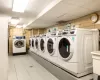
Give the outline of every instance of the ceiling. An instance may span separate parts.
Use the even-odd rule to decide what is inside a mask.
[[[24,13],[12,12],[12,8],[13,0],[6,0],[6,3],[5,0],[0,0],[0,13],[3,14],[8,15],[12,17],[16,17],[20,18],[20,20],[19,24],[22,25],[24,24],[27,25],[26,29],[35,28],[42,28],[51,26],[55,24],[57,23],[55,22],[62,20],[66,20],[66,21],[78,18],[94,12],[96,11],[100,11],[100,6],[99,8],[100,2],[100,0],[29,0],[29,2],[26,9]]]

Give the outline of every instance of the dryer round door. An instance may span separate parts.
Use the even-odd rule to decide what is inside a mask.
[[[38,39],[36,39],[35,44],[37,50],[38,48]]]
[[[32,46],[34,49],[34,39],[32,39]]]
[[[29,46],[31,46],[31,40],[29,40]]]
[[[41,39],[40,42],[40,47],[41,51],[45,52],[44,51],[44,42],[45,44],[44,39]]]
[[[31,40],[29,40],[29,44],[31,48]]]
[[[68,38],[61,38],[59,42],[58,48],[59,52],[60,55],[62,59],[67,61],[71,59],[73,54],[72,45],[73,44],[71,40]]]
[[[55,53],[54,48],[54,43],[53,39],[49,38],[47,44],[47,49],[49,53],[51,56],[54,55],[54,51]]]
[[[16,40],[14,43],[14,45],[16,48],[20,48],[24,47],[24,40]]]

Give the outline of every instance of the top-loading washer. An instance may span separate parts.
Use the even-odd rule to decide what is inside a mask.
[[[57,59],[58,63],[57,61],[58,66],[59,66],[67,71],[72,74],[76,76],[77,77],[81,77],[88,74],[92,73],[92,59],[91,52],[97,50],[98,50],[98,43],[99,34],[97,29],[92,30],[88,29],[83,29],[77,28],[74,30],[70,30],[62,33],[62,35],[59,35],[58,38],[58,57]]]

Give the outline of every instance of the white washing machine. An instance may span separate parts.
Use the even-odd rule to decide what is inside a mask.
[[[50,61],[56,64],[57,60],[57,55],[58,57],[57,52],[57,45],[56,47],[57,43],[56,45],[57,40],[56,33],[49,33],[51,34],[47,35],[46,40],[46,49],[45,56],[44,57]]]
[[[37,42],[36,41],[37,37],[35,35],[34,37],[34,46],[33,51],[35,54],[37,50],[36,46]]]
[[[31,48],[32,52],[35,52],[35,36],[33,36],[31,40],[31,41],[32,50]]]
[[[37,54],[43,57],[46,55],[46,35],[42,34],[40,37],[39,42],[39,49],[38,53],[40,54]]]
[[[57,61],[58,66],[59,66],[67,71],[72,74],[76,76],[77,77],[79,77],[92,73],[92,59],[91,52],[93,51],[97,51],[98,49],[98,44],[99,33],[97,29],[92,30],[88,29],[76,28],[75,30],[71,30],[69,31],[63,32],[63,34],[58,36],[58,57],[57,59],[58,63]]]
[[[41,35],[40,40],[39,48],[40,50],[40,54],[43,55],[45,54],[46,48],[46,35]]]
[[[25,36],[14,36],[13,39],[13,55],[16,54],[26,53],[26,41]]]
[[[35,43],[35,53],[38,54],[39,54],[40,50],[39,52],[39,38],[40,40],[39,36],[36,36]]]
[[[29,48],[31,52],[32,50],[32,37],[30,37],[29,42]]]
[[[56,50],[57,52],[56,48],[56,44],[57,40],[56,33],[53,33],[52,35],[52,32],[50,36],[47,36],[47,43],[46,44],[47,48],[47,52],[49,56],[56,57],[57,55],[57,54]]]
[[[31,48],[31,38],[30,36],[29,43],[29,48]]]

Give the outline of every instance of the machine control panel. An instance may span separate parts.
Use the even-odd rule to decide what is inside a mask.
[[[25,39],[25,36],[14,36],[13,39]]]
[[[70,34],[74,34],[76,32],[74,31],[70,31]]]

